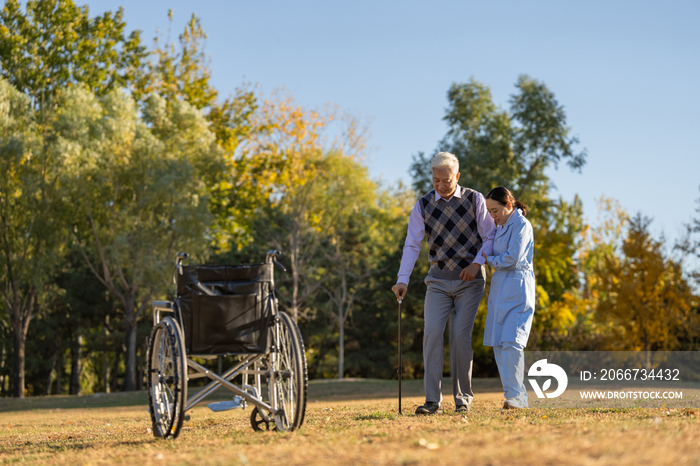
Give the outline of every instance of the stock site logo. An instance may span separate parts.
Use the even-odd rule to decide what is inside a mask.
[[[557,389],[553,392],[544,394],[544,392],[550,387],[552,379],[547,379],[541,389],[536,379],[528,379],[536,394],[540,398],[545,398],[545,394],[547,398],[554,398],[560,396],[565,390],[568,384],[568,378],[565,371],[559,366],[555,364],[547,363],[547,359],[541,359],[533,364],[528,371],[528,377],[552,377],[556,379],[557,383]]]

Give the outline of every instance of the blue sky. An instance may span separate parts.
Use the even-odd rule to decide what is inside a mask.
[[[410,185],[409,168],[413,154],[433,151],[446,131],[443,118],[449,85],[474,78],[490,87],[495,102],[505,109],[519,74],[525,73],[548,84],[565,108],[572,133],[588,151],[588,161],[581,174],[572,172],[564,165],[549,173],[561,196],[570,201],[576,193],[582,198],[586,216],[595,223],[597,198],[603,195],[618,199],[628,211],[653,217],[652,232],[675,240],[694,213],[700,190],[700,1],[626,2],[497,1],[493,2],[443,1],[420,2],[400,1],[226,1],[94,0],[87,2],[92,15],[124,6],[129,28],[141,29],[148,44],[158,28],[165,34],[168,28],[167,9],[174,9],[173,38],[178,35],[193,12],[198,15],[208,36],[207,52],[212,58],[213,83],[225,96],[245,82],[258,83],[266,94],[284,86],[303,107],[320,109],[330,102],[369,121],[371,136],[367,164],[372,175],[388,185],[401,180]]]

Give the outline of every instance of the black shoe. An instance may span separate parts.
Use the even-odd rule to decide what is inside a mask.
[[[458,413],[463,413],[470,412],[471,410],[471,405],[458,405],[457,407],[456,405],[455,412]]]
[[[415,414],[417,415],[430,414],[434,414],[437,412],[443,412],[441,403],[437,402],[426,402],[425,404],[417,408]]]

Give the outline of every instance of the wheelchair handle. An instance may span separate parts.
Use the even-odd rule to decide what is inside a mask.
[[[278,267],[284,272],[286,272],[286,268],[280,263],[276,260],[276,257],[282,255],[281,251],[277,250],[270,250],[267,252],[266,259],[266,263],[273,263]]]
[[[190,255],[184,252],[178,252],[176,256],[176,268],[177,272],[179,275],[183,275],[182,262],[183,260],[188,258],[189,256]]]
[[[282,272],[286,272],[287,271],[285,267],[279,262],[278,261],[273,259],[273,263],[278,267],[280,268]]]

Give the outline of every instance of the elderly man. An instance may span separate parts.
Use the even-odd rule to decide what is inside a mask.
[[[483,267],[484,257],[492,254],[495,226],[487,211],[483,195],[475,190],[459,186],[459,162],[453,154],[441,151],[431,161],[433,189],[419,200],[410,215],[407,234],[397,281],[392,290],[400,300],[406,295],[409,278],[419,254],[422,238],[428,237],[430,270],[425,280],[427,287],[424,310],[424,334],[423,343],[425,404],[417,408],[416,414],[432,414],[442,410],[443,336],[447,321],[453,316],[450,343],[454,400],[457,412],[469,412],[473,394],[471,383],[473,353],[471,339],[474,322],[485,284]]]

